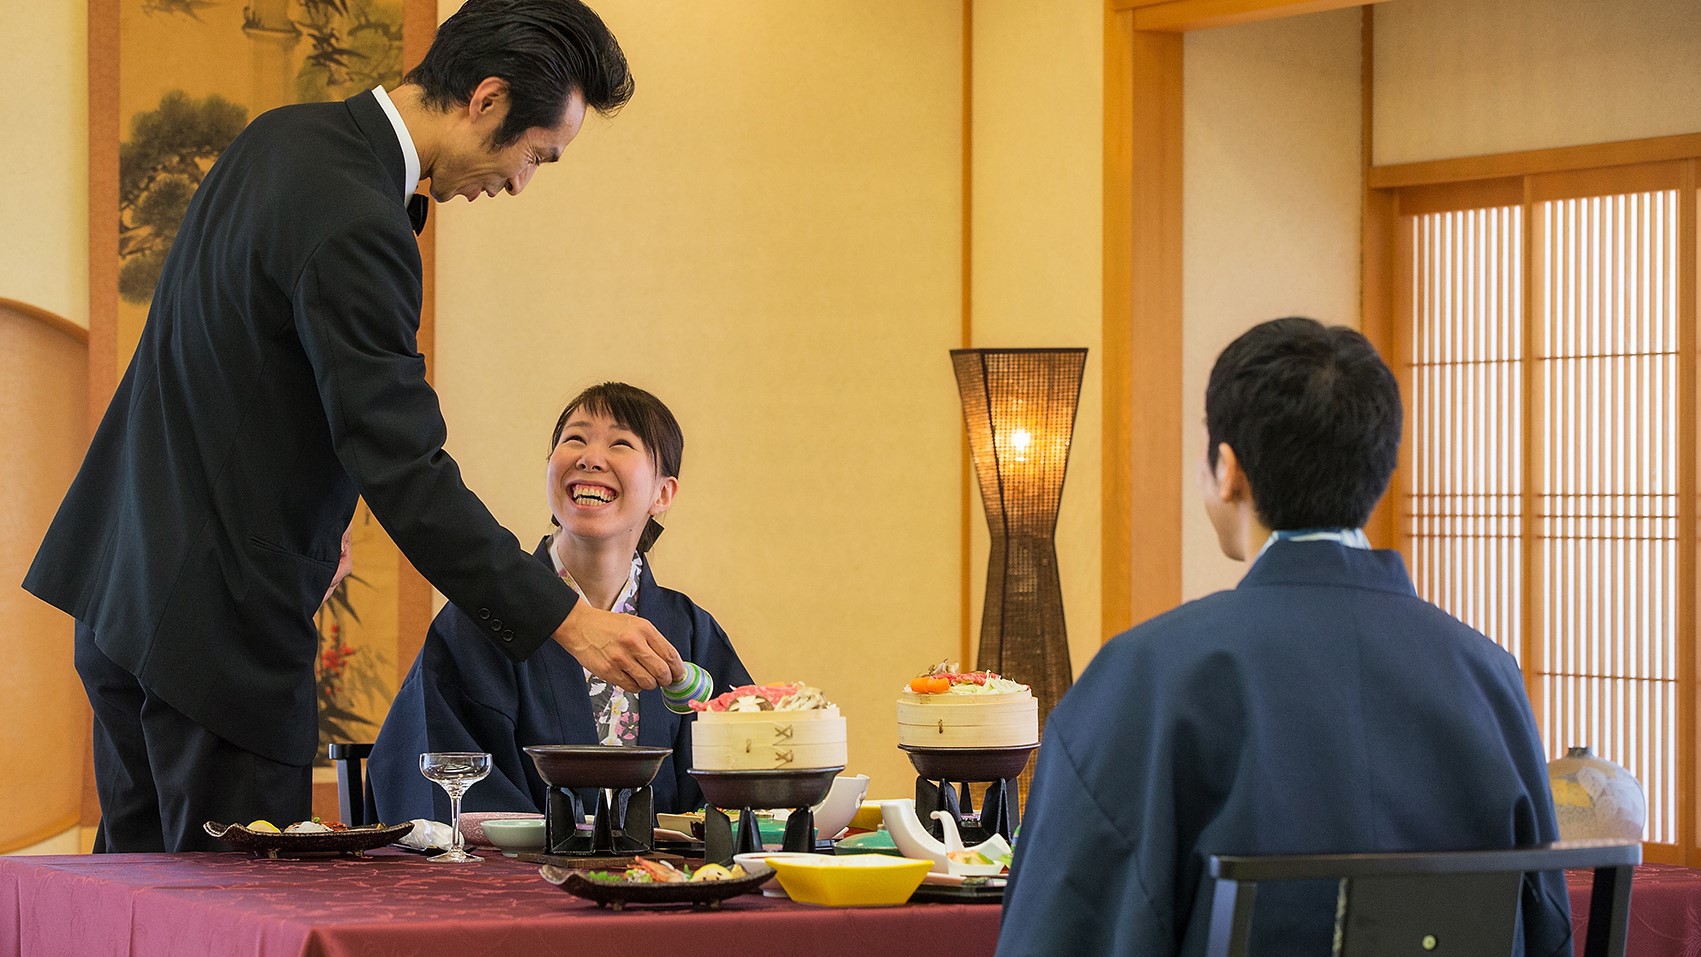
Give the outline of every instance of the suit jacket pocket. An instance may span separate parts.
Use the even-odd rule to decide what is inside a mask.
[[[250,536],[249,564],[252,575],[245,604],[264,618],[282,617],[305,623],[310,622],[321,603],[337,567],[337,558],[325,559],[292,551],[258,536]],[[269,607],[255,608],[255,601]]]
[[[249,538],[250,544],[258,548],[315,565],[327,567],[334,571],[338,564],[340,556],[333,554],[327,558],[300,553],[286,548],[260,536],[256,535]]]

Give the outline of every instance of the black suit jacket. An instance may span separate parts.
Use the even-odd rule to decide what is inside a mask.
[[[227,740],[276,760],[306,764],[316,746],[315,631],[311,619],[335,571],[340,535],[361,495],[410,561],[510,655],[522,659],[547,639],[576,601],[571,589],[531,558],[463,483],[457,465],[443,449],[446,427],[415,342],[421,301],[421,262],[404,204],[402,147],[374,95],[365,93],[343,102],[287,106],[260,115],[223,153],[194,196],[164,268],[138,348],[24,583],[27,589],[92,627],[98,648],[173,706]]]

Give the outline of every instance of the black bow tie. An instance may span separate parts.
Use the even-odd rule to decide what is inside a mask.
[[[415,193],[407,200],[407,209],[413,230],[417,234],[422,233],[427,221],[431,204],[430,198],[424,194]]]

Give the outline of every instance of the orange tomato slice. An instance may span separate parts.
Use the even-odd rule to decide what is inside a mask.
[[[921,676],[911,680],[909,687],[912,692],[923,694],[948,693],[951,684],[948,678],[932,676]]]

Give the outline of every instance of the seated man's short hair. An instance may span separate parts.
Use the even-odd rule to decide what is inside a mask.
[[[1269,529],[1360,528],[1384,492],[1397,461],[1403,414],[1396,379],[1374,348],[1359,332],[1343,326],[1325,326],[1310,318],[1289,317],[1261,323],[1240,336],[1220,354],[1211,372],[1206,393],[1206,422],[1209,438],[1208,461],[1214,469],[1220,442],[1229,445],[1247,477],[1259,518]]]

